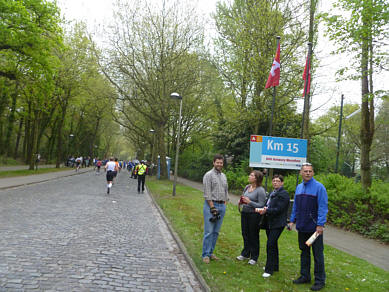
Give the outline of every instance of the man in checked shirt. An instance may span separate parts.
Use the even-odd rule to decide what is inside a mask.
[[[204,224],[204,233],[202,255],[203,262],[207,264],[212,260],[219,260],[213,253],[216,243],[226,210],[226,204],[228,200],[228,185],[226,176],[221,171],[223,167],[223,156],[219,154],[214,156],[213,163],[213,168],[205,174],[203,178],[204,192],[204,198],[205,200],[203,208]]]

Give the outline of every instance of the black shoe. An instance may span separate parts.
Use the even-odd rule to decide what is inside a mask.
[[[323,283],[315,283],[310,289],[313,291],[318,291],[322,289],[323,287],[324,289],[325,284]]]
[[[293,280],[294,285],[295,284],[300,284],[309,283],[312,281],[310,280],[305,278],[301,276],[297,279],[295,280]]]
[[[110,192],[110,188],[107,188],[107,194],[111,193]]]

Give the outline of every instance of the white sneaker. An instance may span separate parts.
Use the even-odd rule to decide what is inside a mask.
[[[256,263],[256,261],[251,259],[248,261],[248,264],[253,265],[257,264]]]
[[[271,276],[271,274],[265,272],[265,273],[262,274],[262,277],[267,278]]]
[[[246,260],[249,259],[241,255],[237,256],[236,259],[240,261]]]

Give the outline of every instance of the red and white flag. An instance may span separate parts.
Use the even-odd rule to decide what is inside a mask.
[[[279,85],[280,75],[280,44],[278,44],[278,49],[277,47],[276,55],[273,62],[272,66],[267,82],[265,86],[266,89],[270,87],[274,87]]]
[[[307,95],[310,93],[310,83],[311,79],[310,64],[310,59],[308,63],[308,55],[306,61],[306,62],[303,74],[304,85],[303,98],[305,95],[305,91]],[[308,78],[308,81],[306,81],[306,80],[307,76]],[[307,75],[307,69],[308,71],[308,76]]]

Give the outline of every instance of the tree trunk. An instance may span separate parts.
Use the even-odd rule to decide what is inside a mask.
[[[11,110],[8,120],[8,125],[6,134],[5,145],[4,144],[5,148],[4,154],[5,152],[8,156],[12,156],[11,137],[13,131],[15,119],[16,104],[17,98],[17,85],[12,95],[12,99]]]
[[[62,132],[64,121],[66,116],[67,106],[67,100],[61,108],[62,112],[61,117],[58,122],[57,139],[57,146],[56,168],[60,168],[60,164],[63,160],[63,144],[62,140],[63,136]]]
[[[307,93],[306,102],[304,102],[304,114],[303,121],[304,119],[303,128],[303,138],[308,140],[307,157],[308,162],[310,159],[310,150],[309,152],[310,138],[309,128],[310,120],[310,102],[312,83],[312,74],[310,74],[310,91]],[[309,29],[308,42],[312,43],[312,46],[314,41],[315,26],[314,28],[315,23],[314,21],[318,0],[310,0],[310,10]],[[312,56],[311,54],[309,62],[310,70],[312,69]]]
[[[16,154],[18,154],[18,150],[21,136],[22,130],[22,128],[24,120],[23,116],[20,116],[20,118],[18,130],[16,141],[14,153],[14,159],[17,159],[18,155]]]
[[[361,181],[363,189],[367,192],[370,187],[372,182],[371,175],[370,152],[373,139],[374,131],[374,100],[369,91],[369,72],[368,68],[369,62],[369,40],[365,39],[362,41],[361,58],[361,71],[362,93],[361,116],[361,128],[360,132],[361,146],[361,155],[360,159],[361,169]]]
[[[166,151],[164,135],[165,135],[164,126],[163,124],[160,124],[158,129],[157,132],[157,141],[158,153],[160,156],[161,170],[160,175],[162,179],[167,179],[167,174],[166,155]]]

